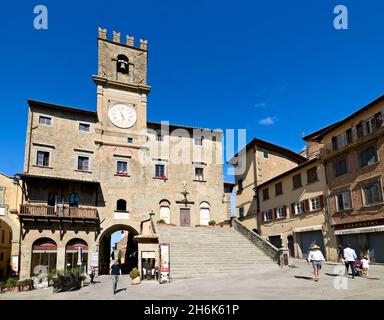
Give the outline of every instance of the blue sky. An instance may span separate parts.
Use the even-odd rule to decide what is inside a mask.
[[[96,88],[90,76],[97,73],[97,27],[108,28],[110,37],[113,29],[132,36],[149,40],[149,56],[148,83],[153,87],[148,102],[148,120],[156,121],[167,120],[172,123],[213,128],[247,129],[247,141],[255,136],[297,151],[303,149],[304,143],[301,137],[345,116],[383,94],[383,28],[382,18],[384,7],[383,1],[306,1],[302,0],[280,1],[155,1],[73,1],[27,1],[20,3],[8,1],[2,5],[2,38],[0,54],[1,86],[1,108],[0,171],[10,175],[22,171],[27,120],[27,99],[34,99],[88,109],[96,110]],[[333,8],[340,3],[346,5],[349,13],[349,30],[335,30],[333,26]],[[34,5],[43,4],[48,8],[48,30],[33,29]]]

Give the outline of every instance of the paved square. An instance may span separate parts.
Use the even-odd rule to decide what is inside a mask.
[[[261,273],[244,273],[231,276],[219,276],[207,279],[194,279],[176,280],[169,284],[159,284],[154,281],[143,282],[139,285],[131,285],[129,276],[122,276],[118,285],[119,292],[114,296],[112,292],[112,283],[108,275],[97,278],[98,283],[83,287],[80,291],[57,293],[52,293],[52,288],[35,290],[30,292],[10,293],[4,293],[0,295],[0,299],[14,299],[43,300],[52,299],[56,300],[77,299],[96,300],[100,299],[107,300],[122,300],[126,299],[151,300],[163,299],[168,300],[176,299],[217,300],[224,299],[228,300],[269,299],[284,300],[289,299],[331,299],[350,299],[354,300],[371,299],[384,299],[384,266],[372,265],[370,271],[370,278],[357,277],[354,279],[337,276],[337,269],[341,269],[341,265],[328,264],[324,266],[319,283],[314,282],[311,265],[302,260],[292,259],[291,263],[296,267]],[[346,281],[347,287],[342,289],[342,280]]]

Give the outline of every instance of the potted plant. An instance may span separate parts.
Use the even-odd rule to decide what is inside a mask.
[[[210,220],[208,223],[210,227],[214,227],[216,225],[216,221],[214,220]]]
[[[5,289],[6,288],[8,292],[17,292],[18,290],[18,280],[15,278],[10,278],[6,281],[5,285]]]
[[[129,274],[132,280],[131,283],[133,285],[140,284],[141,282],[140,276],[140,272],[137,268],[133,268]]]

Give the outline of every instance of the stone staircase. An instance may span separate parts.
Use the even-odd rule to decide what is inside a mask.
[[[209,277],[214,275],[223,274],[229,274],[258,271],[264,272],[273,268],[279,268],[277,264],[254,244],[235,229],[231,228],[187,227],[170,227],[162,226],[158,228],[160,243],[170,243],[170,270],[172,279],[193,278]]]

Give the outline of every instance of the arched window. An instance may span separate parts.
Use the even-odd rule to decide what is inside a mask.
[[[40,238],[33,243],[32,248],[31,274],[31,275],[40,273],[41,272],[46,272],[48,273],[56,268],[57,254],[57,247],[56,242],[48,238]]]
[[[170,222],[170,202],[167,200],[163,200],[159,202],[160,208],[160,220],[164,220],[165,222],[165,223],[169,224]]]
[[[81,239],[76,238],[72,239],[67,243],[65,257],[66,255],[66,267],[65,265],[66,270],[81,269],[81,272],[86,272],[88,263],[88,245],[85,241]]]
[[[70,194],[70,204],[69,202],[70,207],[78,207],[79,205],[79,197],[78,193],[74,192]]]
[[[124,73],[124,74],[128,74],[129,72],[129,68],[128,59],[125,55],[119,54],[117,58],[117,72]]]
[[[200,205],[200,225],[208,225],[210,220],[210,206],[208,202],[202,202]]]
[[[119,199],[117,202],[116,207],[116,211],[127,211],[127,202],[124,200],[123,199]]]

